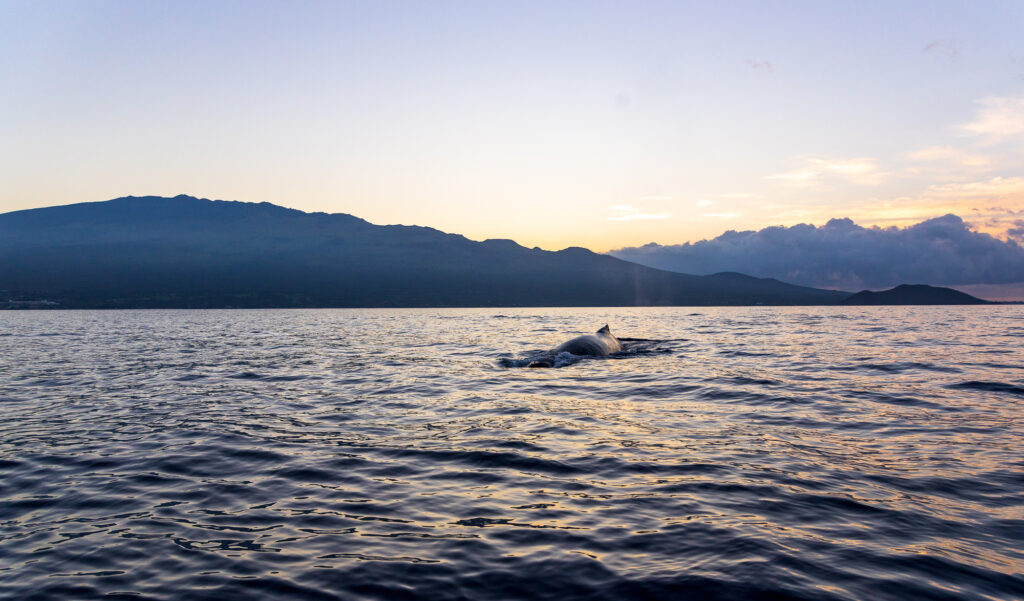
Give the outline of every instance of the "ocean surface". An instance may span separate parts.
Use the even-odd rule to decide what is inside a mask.
[[[0,599],[35,599],[381,599],[729,599],[812,600],[1024,599],[1024,306],[985,307],[745,308],[0,312]],[[517,367],[525,357],[608,323],[618,336],[637,338],[621,356],[581,360],[552,370]]]

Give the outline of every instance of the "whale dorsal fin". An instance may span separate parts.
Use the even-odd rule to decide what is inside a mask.
[[[597,331],[598,334],[605,334],[610,335],[611,333],[608,324],[607,324]]]

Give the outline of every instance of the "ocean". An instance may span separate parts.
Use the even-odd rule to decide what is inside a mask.
[[[984,600],[1024,598],[1024,306],[972,307],[825,307],[337,310],[7,311],[0,319],[0,599],[267,599],[549,599]],[[525,357],[607,324],[620,337],[644,339],[619,356],[586,359],[548,370],[519,367]]]

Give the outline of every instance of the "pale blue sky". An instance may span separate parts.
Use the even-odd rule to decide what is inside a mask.
[[[136,195],[185,193],[203,197],[270,202],[300,209],[351,213],[375,222],[427,225],[477,238],[502,237],[550,249],[579,244],[599,250],[653,241],[668,244],[714,236],[723,231],[849,216],[861,223],[902,224],[953,211],[988,232],[1007,228],[1024,204],[1024,2],[752,2],[708,3],[663,2],[373,2],[359,3],[237,2],[61,2],[0,0],[0,211]]]

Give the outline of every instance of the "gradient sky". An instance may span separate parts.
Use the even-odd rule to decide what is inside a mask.
[[[740,229],[850,217],[862,224],[902,225],[953,211],[982,231],[1000,234],[1024,217],[1024,2],[404,2],[160,2],[0,0],[0,212],[132,195],[176,195],[268,202],[310,211],[345,212],[376,222],[427,225],[476,239],[506,238],[551,249],[580,244],[598,251],[650,242],[677,244]]]

